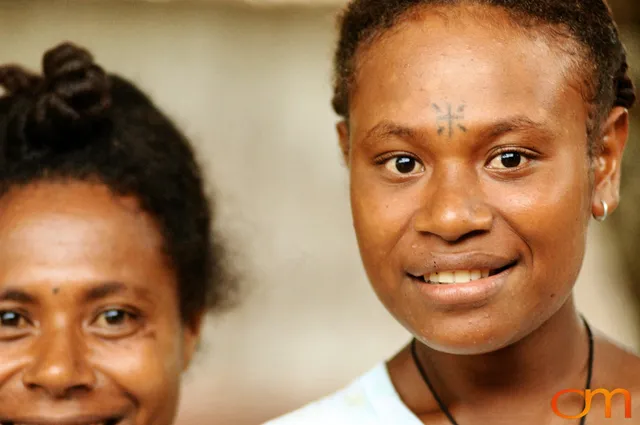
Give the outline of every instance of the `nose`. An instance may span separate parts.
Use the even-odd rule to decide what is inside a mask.
[[[416,212],[413,222],[414,229],[419,232],[436,235],[448,242],[456,242],[476,234],[487,232],[493,227],[494,215],[492,209],[487,203],[481,187],[477,173],[462,164],[457,164],[446,168],[436,169],[423,190],[420,209]]]
[[[44,330],[40,335],[34,347],[35,352],[32,363],[28,365],[23,374],[23,384],[30,390],[44,392],[52,398],[70,398],[74,393],[90,391],[95,386],[96,377],[86,357],[86,348],[79,331],[72,329],[63,322],[56,329]]]

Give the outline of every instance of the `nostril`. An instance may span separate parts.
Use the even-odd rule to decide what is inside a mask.
[[[59,338],[56,342],[57,346],[41,347],[39,355],[23,370],[22,382],[26,390],[48,393],[52,398],[66,398],[75,393],[90,390],[95,385],[96,377],[92,365],[84,357],[84,353],[78,349],[78,345],[69,339]]]
[[[452,242],[454,242],[459,243],[469,239],[473,239],[475,237],[480,236],[488,232],[486,231],[488,230],[482,230],[478,229],[480,230],[473,230],[462,235],[456,240]]]

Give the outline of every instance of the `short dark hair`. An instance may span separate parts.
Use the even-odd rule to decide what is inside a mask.
[[[36,75],[18,66],[10,65],[0,67],[0,86],[5,87],[5,95],[0,98],[0,197],[14,187],[41,181],[84,181],[106,185],[115,195],[135,197],[143,210],[156,222],[163,236],[165,253],[177,277],[182,320],[189,323],[205,310],[221,306],[235,287],[226,266],[223,245],[212,230],[213,208],[205,192],[203,176],[189,141],[143,92],[121,77],[108,74],[95,63],[89,51],[69,43],[65,43],[45,53],[43,60],[43,75]]]
[[[349,97],[354,78],[358,49],[400,21],[417,8],[426,8],[432,6],[454,6],[464,4],[479,4],[501,8],[511,14],[515,21],[527,25],[550,26],[576,41],[585,50],[588,70],[585,76],[589,104],[594,106],[592,119],[605,117],[613,106],[633,107],[636,99],[635,89],[629,74],[626,53],[610,10],[603,0],[393,0],[352,0],[341,15],[339,40],[334,59],[334,84],[333,109],[343,118],[348,119]]]

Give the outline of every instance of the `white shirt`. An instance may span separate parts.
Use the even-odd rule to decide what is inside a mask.
[[[422,425],[422,423],[404,404],[393,386],[385,364],[381,363],[371,370],[357,379],[341,390],[331,395],[305,406],[300,409],[265,424],[264,425],[407,425]]]

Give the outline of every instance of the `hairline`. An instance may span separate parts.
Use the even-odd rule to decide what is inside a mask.
[[[347,72],[336,70],[336,82],[342,83],[335,86],[334,93],[340,93],[347,107],[351,104],[350,99],[357,90],[357,82],[363,58],[372,46],[399,31],[410,22],[424,19],[428,15],[435,15],[445,20],[450,19],[452,14],[459,13],[463,7],[474,18],[480,17],[484,14],[503,14],[510,19],[500,21],[530,40],[544,40],[558,59],[567,58],[564,72],[567,84],[574,86],[580,92],[587,109],[587,133],[590,147],[597,138],[601,122],[609,111],[611,105],[604,104],[607,99],[598,99],[598,79],[595,59],[589,47],[584,45],[564,24],[547,22],[542,19],[519,11],[485,3],[481,0],[462,0],[456,5],[439,3],[433,4],[416,4],[401,12],[384,25],[375,26],[360,40],[347,64]],[[493,25],[491,20],[483,20],[477,19],[477,23],[488,28],[504,29],[499,25]],[[347,124],[349,120],[348,109],[344,117]]]

